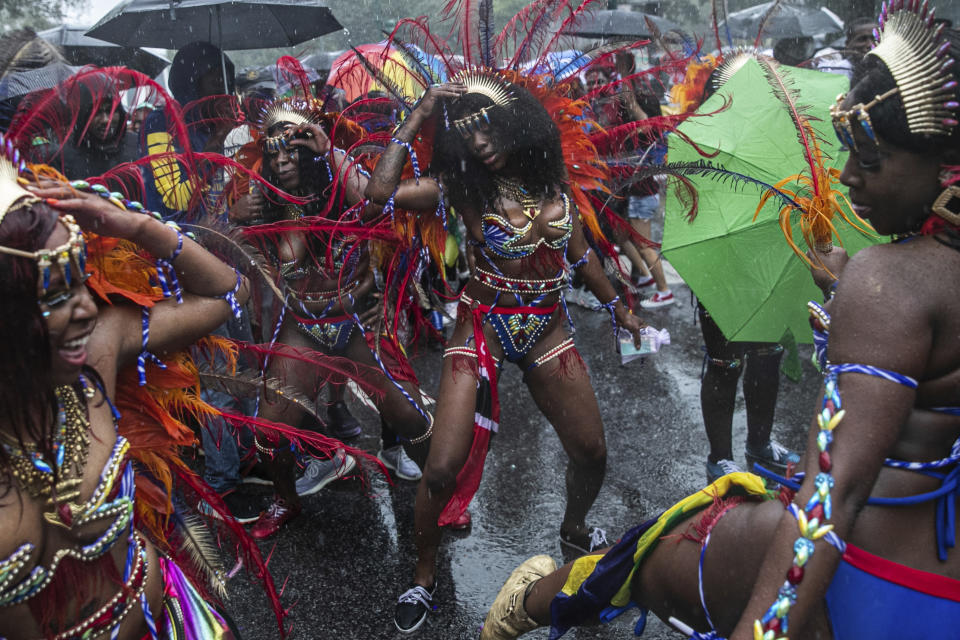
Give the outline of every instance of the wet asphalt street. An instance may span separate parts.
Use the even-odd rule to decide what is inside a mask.
[[[415,483],[398,481],[392,487],[379,475],[365,487],[357,480],[342,480],[304,500],[304,513],[263,546],[265,555],[273,549],[270,565],[278,586],[286,584],[283,596],[294,638],[352,640],[411,638],[426,640],[475,639],[490,603],[513,568],[532,554],[548,553],[560,561],[558,529],[565,502],[563,481],[566,458],[551,427],[533,405],[516,367],[508,364],[500,380],[502,411],[500,433],[493,441],[481,487],[472,505],[473,527],[466,533],[447,533],[440,554],[436,610],[416,634],[407,637],[397,632],[391,619],[397,596],[409,587],[415,553],[412,533]],[[674,343],[645,361],[621,366],[611,336],[608,314],[572,307],[577,330],[575,341],[588,366],[604,420],[609,454],[605,483],[587,522],[605,529],[610,540],[704,485],[707,445],[699,409],[699,378],[702,364],[701,337],[688,289],[672,277],[677,304],[643,314],[650,325],[669,328]],[[809,347],[801,347],[803,378],[797,383],[782,376],[773,435],[788,447],[799,448],[817,398],[819,379],[809,362]],[[277,625],[258,586],[240,573],[230,584],[231,598],[228,607],[246,638],[277,638]],[[439,348],[421,347],[413,363],[428,394],[437,393],[440,364]],[[604,627],[570,632],[568,638],[631,638],[636,610]],[[377,416],[353,402],[351,406],[367,430],[357,444],[375,454],[379,445]],[[738,396],[734,427],[734,451],[742,465],[746,429],[742,396]],[[683,637],[652,617],[644,637],[651,640]],[[523,637],[545,639],[546,629]]]

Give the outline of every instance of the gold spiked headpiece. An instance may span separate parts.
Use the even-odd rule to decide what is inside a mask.
[[[67,286],[71,286],[73,275],[73,268],[77,270],[76,275],[81,278],[85,275],[86,259],[86,248],[81,230],[72,216],[64,214],[59,216],[59,220],[69,232],[67,242],[58,247],[29,252],[0,245],[0,253],[36,260],[38,264],[39,273],[44,293],[48,289],[51,279],[51,268],[55,264],[60,268]],[[25,167],[18,151],[0,135],[0,226],[7,215],[29,207],[41,200],[22,187],[19,178]]]
[[[259,127],[261,142],[266,152],[272,154],[278,153],[281,148],[285,148],[287,143],[287,136],[282,132],[270,137],[267,133],[278,124],[287,123],[296,127],[311,123],[315,124],[319,123],[319,112],[320,106],[316,100],[292,99],[282,99],[274,102],[263,109]]]
[[[711,81],[712,89],[716,91],[730,80],[730,78],[746,65],[749,61],[757,59],[760,55],[756,50],[734,50],[724,54],[723,61],[717,67],[713,74]]]
[[[477,112],[461,117],[450,124],[466,137],[476,127],[481,126],[484,122],[489,124],[489,110],[495,107],[505,107],[515,99],[509,83],[497,74],[473,69],[459,71],[450,81],[465,84],[468,89],[464,95],[477,94],[485,96],[491,100],[493,104],[482,108]]]
[[[860,125],[871,140],[876,140],[868,112],[871,108],[890,97],[899,94],[903,103],[909,131],[912,135],[951,136],[958,124],[955,112],[959,107],[956,82],[949,71],[956,61],[948,55],[949,43],[942,39],[943,23],[934,27],[934,11],[929,9],[926,0],[891,0],[882,7],[879,21],[878,44],[868,54],[880,59],[893,76],[896,87],[865,104],[859,103],[844,111],[840,106],[847,94],[841,94],[831,109],[831,115],[835,129],[842,142],[855,149],[852,131],[854,122]]]

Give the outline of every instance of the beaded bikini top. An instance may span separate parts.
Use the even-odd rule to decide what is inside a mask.
[[[36,565],[27,572],[37,548],[32,542],[24,543],[6,559],[0,561],[0,607],[20,604],[41,592],[52,580],[61,561],[68,556],[83,561],[90,561],[102,556],[110,550],[117,541],[130,534],[134,507],[134,475],[132,465],[128,458],[129,444],[126,439],[118,435],[109,458],[100,473],[99,480],[90,498],[80,503],[63,503],[59,519],[56,523],[47,517],[46,521],[73,531],[97,521],[109,522],[106,531],[91,543],[64,548],[57,551],[48,566]]]
[[[481,228],[486,246],[499,257],[509,259],[517,259],[531,256],[542,244],[557,250],[564,249],[572,233],[572,219],[569,199],[565,193],[560,193],[563,200],[563,215],[560,219],[546,223],[549,228],[561,231],[559,236],[552,238],[541,237],[533,242],[524,242],[534,225],[535,216],[531,216],[523,226],[517,227],[487,204],[481,219]]]

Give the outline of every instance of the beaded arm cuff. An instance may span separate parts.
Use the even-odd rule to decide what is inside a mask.
[[[173,263],[183,250],[183,235],[178,225],[174,223],[165,223],[177,233],[177,246],[168,258],[156,258],[157,277],[158,282],[165,297],[175,296],[178,303],[183,303],[182,291],[177,278]]]
[[[137,368],[139,380],[139,386],[146,386],[146,374],[145,367],[148,360],[162,369],[167,369],[166,365],[156,356],[147,350],[147,344],[149,340],[149,310],[146,306],[141,308],[142,326],[142,332],[141,351],[137,360]]]
[[[580,258],[575,262],[570,264],[570,269],[575,270],[587,265],[589,260],[589,256],[591,252],[591,248],[588,246],[586,250]]]
[[[418,185],[421,175],[421,174],[416,153],[411,144],[394,137],[391,138],[391,143],[399,145],[406,148],[409,155],[413,170],[415,179]]]
[[[601,303],[598,309],[605,309],[610,313],[612,329],[615,341],[619,350],[618,325],[615,314],[615,305],[620,300],[620,296],[618,295],[606,303]]]
[[[233,289],[225,293],[214,297],[226,300],[229,304],[235,318],[239,320],[242,316],[242,308],[236,298],[243,283],[243,275],[237,270],[235,270],[237,277],[236,283]]]

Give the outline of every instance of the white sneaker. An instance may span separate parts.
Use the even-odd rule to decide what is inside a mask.
[[[641,307],[645,309],[654,309],[670,305],[674,303],[675,299],[671,291],[669,289],[665,292],[656,291],[650,298],[642,300],[640,303]]]
[[[422,477],[422,472],[417,463],[410,458],[406,453],[402,445],[396,445],[385,449],[381,449],[377,457],[387,468],[394,472],[397,477],[401,479],[413,481],[418,480]]]
[[[333,457],[329,459],[311,459],[306,465],[303,476],[297,480],[295,486],[298,496],[305,497],[316,493],[331,482],[345,477],[356,465],[356,460],[342,449],[338,449]]]

